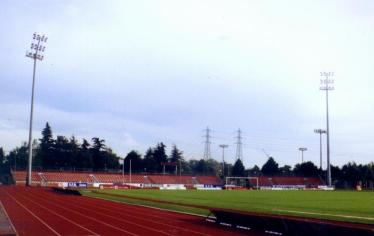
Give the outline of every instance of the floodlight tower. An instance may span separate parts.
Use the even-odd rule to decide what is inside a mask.
[[[224,152],[225,148],[228,148],[228,145],[226,144],[221,144],[218,146],[222,148],[222,175],[225,176],[225,165],[224,156]]]
[[[320,80],[321,84],[320,86],[320,90],[324,90],[326,95],[326,122],[327,148],[327,180],[328,186],[331,186],[331,175],[330,156],[330,148],[329,133],[330,135],[329,126],[329,112],[328,95],[328,91],[333,90],[335,88],[331,85],[334,83],[334,79],[330,79],[333,75],[334,77],[334,72],[320,72],[320,76],[325,78]]]
[[[30,119],[29,128],[29,132],[28,147],[29,151],[28,162],[28,167],[26,179],[26,184],[27,186],[31,186],[32,180],[32,174],[31,176],[32,170],[32,132],[33,114],[34,92],[35,83],[36,61],[38,60],[42,61],[44,57],[42,53],[44,52],[45,48],[44,44],[46,43],[48,38],[46,36],[37,34],[38,33],[34,33],[33,36],[33,41],[31,44],[31,52],[26,51],[26,57],[30,57],[34,61],[33,68],[33,76],[32,85],[31,102]]]
[[[326,130],[320,129],[315,129],[314,132],[319,134],[320,138],[320,168],[322,171],[322,134],[326,133]]]
[[[304,163],[304,154],[303,156],[304,151],[307,151],[307,148],[303,147],[302,147],[298,149],[300,150],[298,151],[301,151],[302,155],[302,163]]]

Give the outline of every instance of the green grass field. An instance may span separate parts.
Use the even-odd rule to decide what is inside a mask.
[[[235,209],[244,211],[261,212],[309,217],[323,219],[331,219],[344,221],[374,224],[374,192],[338,191],[235,191],[230,191],[226,190],[218,191],[207,191],[189,190],[185,191],[171,190],[100,190],[97,192],[117,194],[123,197],[109,196],[88,191],[84,191],[83,194],[88,196],[104,198],[105,199],[152,206],[186,212],[201,214],[208,214],[208,210],[185,207],[169,204],[150,202],[152,201],[130,199],[122,196],[137,197],[158,200],[163,200],[178,203],[191,204],[216,208],[220,208]]]

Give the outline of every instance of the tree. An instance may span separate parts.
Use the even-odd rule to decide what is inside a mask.
[[[342,178],[346,183],[346,187],[354,188],[359,182],[360,180],[360,171],[356,163],[354,162],[349,162],[343,166],[341,170],[342,174]]]
[[[196,164],[195,169],[195,173],[205,175],[207,174],[207,164],[205,160],[204,159],[200,159]]]
[[[279,172],[278,163],[271,157],[270,156],[266,163],[262,166],[261,171],[264,175],[271,176],[277,175]]]
[[[14,184],[14,181],[12,176],[11,173],[9,162],[5,162],[5,158],[4,151],[2,147],[0,147],[0,184]]]
[[[111,150],[113,149],[108,148],[103,152],[105,163],[106,168],[111,169],[118,169],[120,165],[119,162],[120,157]]]
[[[125,160],[125,170],[129,170],[130,161],[131,159],[131,167],[132,171],[137,172],[142,172],[143,170],[143,165],[141,157],[141,155],[137,152],[133,150],[126,155]]]
[[[173,147],[172,148],[171,153],[169,157],[169,161],[172,162],[178,162],[184,160],[183,156],[183,152],[179,150],[175,144],[171,146]]]
[[[93,164],[92,157],[90,150],[90,146],[89,142],[85,139],[83,139],[83,143],[81,145],[79,149],[79,154],[78,152],[77,160],[76,164],[77,168],[85,169],[89,169],[93,168]]]
[[[184,164],[183,152],[179,150],[175,144],[171,146],[173,147],[172,148],[171,153],[169,157],[169,162],[174,163],[178,166],[178,169]],[[168,171],[172,171],[177,170],[177,168],[174,167],[176,166],[168,166]]]
[[[286,165],[284,166],[279,168],[279,171],[282,176],[292,176],[292,167],[288,165]]]
[[[156,171],[158,166],[157,167],[156,162],[154,156],[154,150],[152,148],[148,148],[144,156],[143,163],[143,168],[145,168],[145,172],[154,172]]]
[[[162,168],[162,163],[163,163],[167,162],[168,158],[166,154],[166,149],[165,151],[166,146],[161,142],[162,143],[158,143],[156,147],[154,148],[153,152],[153,156],[156,163],[157,169],[155,169],[159,172],[161,172],[163,167]]]
[[[5,158],[4,151],[2,147],[0,147],[0,165],[1,165],[5,162]]]
[[[241,160],[239,159],[238,158],[234,164],[232,171],[232,176],[241,177],[245,176],[245,168]]]
[[[103,153],[105,149],[105,140],[101,139],[97,137],[93,137],[95,138],[92,138],[93,144],[90,150],[92,155],[93,166],[94,170],[107,169],[107,163],[106,156],[103,155]]]
[[[54,146],[53,155],[56,161],[56,167],[58,168],[69,167],[70,160],[70,156],[67,149],[68,145],[69,142],[67,138],[63,136],[57,136]]]
[[[259,176],[261,175],[261,171],[259,167],[256,165],[252,168],[247,170],[246,171],[248,176]]]
[[[79,159],[79,151],[80,153],[79,144],[77,140],[76,140],[74,136],[72,136],[69,140],[68,146],[69,158],[71,167],[75,170],[78,166],[79,162],[78,157]]]
[[[24,142],[21,147],[17,147],[14,149],[10,151],[6,158],[8,163],[14,170],[21,169],[26,169],[28,161],[28,146],[26,142]]]
[[[206,161],[203,159],[199,159],[201,160],[191,160],[189,161],[189,165],[191,169],[191,172],[196,175],[218,175],[219,171],[221,167],[220,163],[213,159],[210,159]]]
[[[40,163],[43,168],[50,168],[55,167],[56,163],[56,161],[55,156],[51,153],[53,153],[54,140],[53,139],[52,130],[48,122],[47,122],[45,127],[42,131],[42,138],[39,140],[40,142],[39,148],[35,158],[38,159]]]
[[[319,173],[319,170],[317,166],[315,166],[313,162],[310,161],[299,164],[296,164],[293,170],[294,174],[294,175],[298,176],[309,177],[318,177]]]

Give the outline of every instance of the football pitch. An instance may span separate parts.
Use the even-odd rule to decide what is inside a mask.
[[[256,212],[261,212],[286,215],[292,215],[322,219],[329,219],[343,221],[374,224],[374,192],[338,191],[288,191],[240,190],[232,191],[226,190],[210,191],[188,190],[184,191],[172,190],[99,190],[95,191],[83,191],[84,195],[112,200],[125,202],[133,204],[138,204],[192,213],[203,214],[208,214],[209,211],[203,207],[232,209],[236,210]],[[165,203],[166,202],[200,206],[203,208],[199,208],[169,204]],[[160,203],[155,201],[166,201]]]

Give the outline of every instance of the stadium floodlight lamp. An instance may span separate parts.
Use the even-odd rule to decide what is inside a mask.
[[[323,134],[326,133],[326,130],[322,129],[314,129],[314,132],[319,134]]]
[[[307,148],[303,147],[302,147],[298,149],[300,150],[299,151],[303,152],[302,153],[302,163],[304,163],[304,154],[303,156],[304,151],[307,151]]]
[[[33,38],[32,36],[33,41],[31,44],[31,50],[30,52],[26,51],[26,57],[32,58],[34,62],[33,65],[33,77],[32,84],[31,103],[30,118],[29,129],[28,150],[28,166],[26,180],[26,184],[27,186],[31,186],[32,182],[32,131],[33,115],[34,93],[35,81],[36,61],[38,60],[42,61],[44,57],[45,56],[41,54],[45,51],[45,46],[42,44],[45,43],[47,39],[48,38],[43,35],[43,37],[36,33],[33,33]]]

